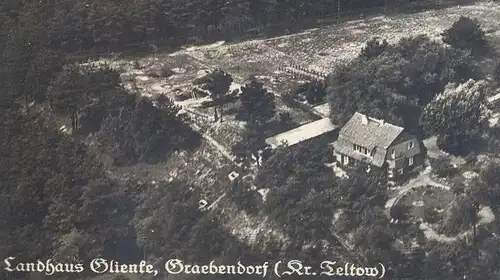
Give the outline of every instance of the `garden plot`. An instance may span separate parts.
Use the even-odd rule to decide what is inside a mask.
[[[211,66],[221,68],[231,73],[236,79],[241,78],[246,79],[250,75],[258,74],[267,72],[270,69],[277,68],[280,61],[284,59],[285,55],[279,54],[272,56],[270,51],[264,44],[257,42],[251,42],[249,43],[230,45],[222,45],[214,49],[197,49],[193,51],[181,51],[182,54],[187,54],[204,63]]]
[[[402,206],[409,210],[408,216],[409,220],[416,222],[417,221],[425,221],[430,223],[434,223],[441,219],[441,214],[447,206],[447,205],[453,201],[454,197],[452,192],[446,189],[434,186],[429,185],[416,188],[411,190],[401,197],[396,205]]]
[[[144,69],[147,79],[137,82],[137,86],[144,89],[143,93],[156,94],[167,94],[170,98],[174,98],[173,93],[177,90],[183,90],[190,89],[190,86],[193,80],[210,70],[204,65],[191,57],[186,55],[172,56],[168,56],[158,56],[148,57],[138,61],[140,67]],[[166,69],[170,70],[174,73],[168,77],[160,77],[150,74],[157,69]]]
[[[298,84],[306,81],[296,80],[291,80],[289,74],[283,71],[276,70],[272,73],[268,75],[259,75],[254,78],[263,83],[266,87],[268,89],[278,96],[288,93],[291,90]]]
[[[108,66],[118,71],[120,74],[121,81],[124,87],[130,90],[138,91],[142,96],[153,97],[159,94],[165,94],[169,97],[175,100],[175,95],[192,89],[191,85],[193,80],[207,73],[212,69],[189,55],[178,54],[174,56],[166,55],[152,55],[138,60],[110,59],[89,62],[82,64],[95,67],[104,66]],[[162,71],[166,71],[171,72],[166,76],[162,76]]]

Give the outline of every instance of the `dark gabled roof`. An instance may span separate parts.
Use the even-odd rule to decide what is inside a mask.
[[[384,149],[388,148],[404,130],[404,128],[391,124],[387,123],[382,120],[371,118],[360,113],[356,112],[340,131],[339,133],[339,137],[343,137],[350,142],[369,149],[370,151],[376,147]]]

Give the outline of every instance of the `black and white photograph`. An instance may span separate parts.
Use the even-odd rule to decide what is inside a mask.
[[[500,280],[500,1],[474,0],[0,0],[0,280],[341,280],[375,279],[396,280]]]

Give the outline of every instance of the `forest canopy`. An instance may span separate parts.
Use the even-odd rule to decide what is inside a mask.
[[[328,79],[328,97],[331,110],[332,122],[341,124],[346,122],[355,111],[377,118],[384,119],[391,123],[403,126],[409,130],[415,132],[419,130],[419,117],[423,109],[438,93],[442,92],[448,83],[461,83],[476,75],[469,51],[444,46],[424,35],[401,39],[398,43],[391,45],[368,43],[359,56],[348,64],[342,65],[335,69]]]

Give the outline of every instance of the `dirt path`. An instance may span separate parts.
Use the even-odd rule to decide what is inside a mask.
[[[454,156],[444,152],[444,151],[440,150],[436,142],[438,137],[434,136],[428,138],[423,141],[424,145],[427,149],[427,154],[429,158],[433,158],[434,159],[439,157],[442,156],[448,157],[450,159],[450,163],[456,166],[464,165],[465,161],[463,158]]]
[[[227,150],[224,146],[220,144],[210,136],[205,133],[201,132],[201,128],[196,125],[197,124],[191,123],[191,127],[195,130],[198,131],[203,138],[205,140],[212,146],[218,150],[218,152],[230,161],[236,165],[235,158],[231,153],[231,152]]]
[[[443,234],[439,234],[426,223],[420,224],[420,228],[424,233],[427,239],[439,241],[439,242],[450,243],[457,241],[459,238],[463,238],[467,236],[472,234],[472,228],[466,231],[459,234],[460,235],[450,237]],[[479,222],[475,225],[478,226],[488,224],[494,221],[495,217],[490,207],[484,206],[479,210],[478,215],[480,218]]]
[[[224,198],[226,195],[226,193],[223,194],[217,198],[214,202],[207,207],[207,210],[211,210],[213,211],[216,207],[220,200]]]

